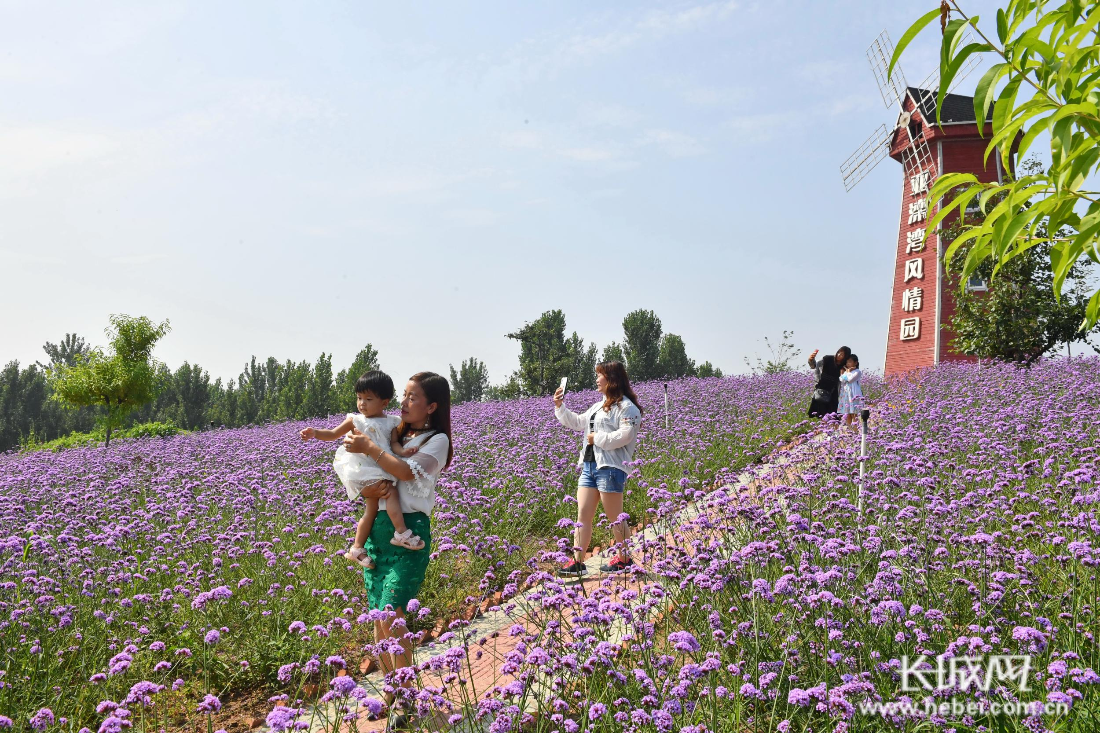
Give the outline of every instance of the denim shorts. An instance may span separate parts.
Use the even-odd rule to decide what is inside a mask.
[[[597,468],[596,462],[584,462],[578,484],[581,487],[597,488],[601,493],[623,493],[626,479],[626,473],[619,469],[612,467]]]

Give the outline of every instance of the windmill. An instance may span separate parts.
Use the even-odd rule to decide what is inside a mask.
[[[927,132],[935,122],[936,99],[939,87],[939,69],[934,70],[917,88],[909,87],[899,64],[895,64],[889,79],[886,74],[895,49],[887,31],[883,30],[869,47],[866,54],[886,107],[897,106],[899,113],[892,129],[883,124],[841,165],[841,174],[846,191],[850,191],[860,181],[890,152],[898,131],[904,128],[906,141],[901,156],[905,172],[928,171],[934,161],[928,145]],[[977,55],[971,55],[952,81],[949,92],[978,65]],[[973,40],[968,30],[960,43],[965,46]]]
[[[972,358],[956,350],[952,319],[957,310],[955,288],[943,285],[947,280],[942,258],[943,246],[939,233],[950,221],[940,222],[932,232],[926,226],[935,213],[930,207],[929,192],[933,179],[950,172],[966,172],[984,182],[1001,180],[1003,173],[998,155],[987,166],[985,156],[988,140],[981,131],[989,117],[980,121],[975,118],[973,98],[946,92],[937,113],[937,99],[940,81],[938,68],[918,86],[909,86],[899,65],[886,74],[895,48],[884,30],[867,49],[867,56],[885,106],[897,108],[897,116],[892,125],[883,124],[840,166],[844,187],[849,191],[871,172],[882,159],[890,157],[902,164],[901,192],[891,291],[884,371],[884,376],[932,366],[944,361],[966,361]],[[958,72],[948,92],[977,67],[977,55],[972,55]],[[964,33],[960,43],[970,44],[969,33]]]

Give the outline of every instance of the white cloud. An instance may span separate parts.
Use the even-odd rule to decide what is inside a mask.
[[[84,163],[90,160],[107,156],[119,147],[117,139],[103,134],[59,127],[35,126],[0,126],[0,160],[4,161],[0,169],[0,182],[5,178],[41,174],[59,167]]]
[[[0,260],[7,260],[22,264],[57,266],[66,264],[67,260],[57,255],[48,254],[44,254],[40,251],[29,252],[6,249],[0,249]]]
[[[461,184],[467,183],[473,180],[491,177],[494,173],[493,169],[482,168],[459,171],[449,171],[428,167],[408,167],[366,172],[359,181],[349,187],[340,186],[339,194],[343,197],[353,198],[416,197],[418,201],[425,203],[449,199],[457,195],[456,188]]]
[[[701,26],[725,19],[737,8],[738,4],[731,1],[711,3],[692,7],[680,11],[672,12],[661,10],[651,11],[638,25],[639,29],[644,29],[659,35],[666,35],[670,33],[691,31]]]
[[[635,110],[621,105],[609,103],[583,105],[578,113],[579,122],[583,125],[595,127],[618,128],[632,127],[642,119],[642,115]]]
[[[281,122],[320,121],[330,122],[336,119],[338,115],[334,106],[324,99],[287,91],[278,85],[262,82],[255,82],[244,89],[242,94],[227,105],[227,113],[259,117]]]
[[[806,62],[797,68],[797,76],[806,81],[819,86],[835,86],[839,81],[849,85],[855,76],[855,70],[851,62],[825,59]],[[864,73],[869,80],[871,76],[869,67],[863,66]]]
[[[470,227],[485,227],[492,226],[499,222],[501,217],[499,212],[493,210],[478,208],[457,208],[449,210],[445,214],[446,218],[459,225]]]
[[[542,136],[534,131],[522,130],[503,134],[500,139],[503,146],[507,148],[520,149],[537,149],[542,147]]]
[[[168,255],[161,253],[135,253],[127,255],[116,255],[106,257],[107,261],[116,265],[143,265],[166,260]]]
[[[729,121],[728,126],[736,135],[740,142],[761,142],[773,139],[778,135],[785,134],[804,125],[808,125],[812,115],[808,110],[795,110],[778,112],[741,115],[736,116]]]
[[[572,160],[583,162],[600,162],[614,160],[617,156],[616,152],[607,147],[586,146],[588,147],[581,147],[567,148],[559,150],[559,155]]]
[[[781,135],[807,130],[814,122],[847,114],[853,110],[864,109],[870,106],[867,95],[851,95],[839,99],[820,102],[803,108],[766,113],[738,115],[729,120],[727,126],[736,133],[741,142],[760,142],[770,140]]]
[[[667,155],[678,158],[695,156],[704,153],[706,149],[698,140],[687,134],[665,129],[648,129],[637,140],[637,145],[644,147],[651,146],[661,149]]]
[[[651,10],[619,24],[615,27],[597,32],[578,32],[565,36],[525,40],[510,54],[510,58],[500,65],[527,79],[545,72],[553,72],[569,66],[591,62],[597,58],[617,54],[639,44],[661,40],[671,36],[693,32],[727,19],[738,7],[737,2],[728,1],[705,3],[674,11],[664,10]]]
[[[735,88],[702,87],[697,86],[683,90],[683,97],[688,103],[700,106],[720,106],[733,104],[744,100],[747,95],[745,89]]]

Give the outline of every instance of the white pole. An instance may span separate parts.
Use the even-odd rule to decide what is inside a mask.
[[[863,410],[860,416],[861,438],[859,474],[857,510],[862,515],[863,509],[864,477],[865,477],[867,450],[868,418],[869,420],[870,410]]]
[[[668,386],[666,382],[663,386],[664,386],[664,401],[665,421],[665,425],[667,431],[669,428],[669,409]]]

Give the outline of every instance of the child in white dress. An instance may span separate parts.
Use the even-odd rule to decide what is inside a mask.
[[[847,427],[852,425],[856,417],[864,407],[863,395],[860,384],[861,376],[858,357],[852,353],[848,358],[844,368],[839,377],[840,385],[838,412],[844,416],[844,423]]]
[[[330,430],[305,428],[300,433],[302,439],[335,440],[352,431],[367,435],[379,446],[396,456],[407,457],[418,451],[416,447],[404,448],[397,439],[396,432],[401,418],[385,415],[384,410],[395,393],[392,379],[383,372],[375,370],[365,373],[357,380],[355,388],[359,413],[350,413],[337,428]],[[349,453],[342,444],[335,454],[333,465],[351,500],[360,497],[363,490],[382,481],[389,481],[393,483],[386,509],[395,529],[391,543],[411,550],[423,550],[424,542],[407,528],[402,514],[394,477],[381,469],[374,458],[358,453]],[[363,547],[371,530],[379,508],[378,499],[365,497],[365,508],[363,516],[357,526],[354,542],[343,557],[366,568],[374,568],[374,563]]]

